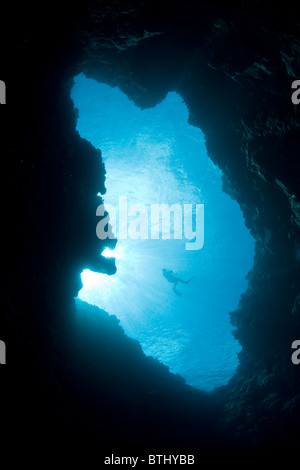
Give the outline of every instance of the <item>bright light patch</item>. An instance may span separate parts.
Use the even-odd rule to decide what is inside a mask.
[[[207,390],[226,384],[236,370],[240,347],[233,337],[228,313],[236,309],[241,295],[247,288],[246,276],[253,264],[254,242],[244,224],[242,213],[237,203],[222,191],[222,173],[207,156],[203,132],[188,124],[188,111],[180,96],[174,92],[169,93],[163,102],[153,108],[141,111],[119,90],[81,76],[76,77],[72,95],[75,105],[79,110],[78,129],[82,137],[87,139],[97,148],[101,149],[106,169],[106,192],[103,203],[117,206],[120,196],[126,196],[129,204],[180,204],[191,203],[204,205],[204,247],[196,251],[185,250],[185,239],[136,239],[118,240],[115,250],[104,249],[102,255],[116,258],[117,274],[110,276],[85,270],[82,274],[83,288],[79,294],[79,298],[95,305],[118,317],[126,333],[139,341],[145,353],[156,357],[169,367],[172,372],[181,374],[190,385]],[[174,291],[174,284],[163,275],[162,269],[174,271],[173,276],[180,279]]]
[[[120,259],[124,259],[125,256],[124,251],[124,246],[117,245],[115,249],[105,248],[106,249],[102,252],[102,256],[106,257],[107,258],[116,258],[117,260]]]

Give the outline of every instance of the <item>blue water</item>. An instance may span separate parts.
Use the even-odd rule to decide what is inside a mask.
[[[221,171],[207,156],[204,136],[201,130],[188,124],[188,110],[181,97],[176,92],[169,92],[164,101],[155,107],[141,110],[118,89],[99,83],[80,74],[76,77],[71,97],[79,111],[77,128],[81,136],[101,150],[107,173],[104,202],[118,206],[119,196],[127,196],[128,205],[143,203],[148,208],[154,203],[204,204],[204,244],[201,250],[186,250],[186,239],[135,239],[119,240],[113,254],[106,250],[104,255],[116,257],[117,272],[114,277],[85,270],[82,274],[83,287],[79,294],[80,299],[97,306],[118,317],[126,333],[139,341],[145,353],[158,359],[170,368],[170,372],[179,373],[190,385],[203,390],[210,390],[227,383],[234,373],[238,364],[239,343],[234,339],[228,313],[237,308],[241,294],[247,290],[246,277],[253,265],[254,251],[254,240],[245,226],[243,216],[238,204],[222,191]],[[173,290],[173,286],[162,274],[162,268],[171,269],[184,280],[196,276],[189,284],[178,284],[177,289],[182,295],[177,295]],[[98,220],[95,213],[95,234]]]

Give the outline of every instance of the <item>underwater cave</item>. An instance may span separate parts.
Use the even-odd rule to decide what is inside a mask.
[[[141,343],[144,352],[168,366],[171,372],[180,374],[188,384],[204,390],[210,390],[227,383],[236,370],[240,346],[232,334],[229,313],[237,308],[240,297],[247,288],[246,277],[253,265],[254,241],[246,227],[238,204],[222,191],[222,172],[212,163],[207,154],[204,136],[200,130],[188,124],[188,110],[180,96],[171,91],[163,101],[152,108],[140,110],[119,90],[86,78],[81,74],[75,78],[72,97],[79,114],[77,128],[81,136],[101,150],[106,172],[104,204],[113,206],[114,220],[118,215],[118,235],[115,231],[117,243],[114,250],[106,250],[101,254],[116,258],[117,273],[111,276],[86,269],[82,273],[83,288],[79,291],[79,298],[116,315],[127,334]],[[127,227],[121,228],[120,198],[126,198],[126,212],[130,206],[136,205],[140,219],[146,210],[145,233],[142,220],[138,220],[138,232],[130,234],[130,219],[126,221]],[[176,205],[180,220],[177,235],[169,212],[161,213],[160,226],[154,240],[152,225],[158,224],[151,216],[151,207],[156,204]],[[196,204],[203,205],[204,215],[196,219]],[[184,212],[194,209],[194,219],[189,224]],[[169,284],[163,270],[173,271]],[[170,230],[163,235],[164,226],[170,224]],[[186,237],[186,232],[191,232],[192,243]],[[186,227],[181,223],[185,216]],[[125,235],[120,239],[122,229]]]
[[[283,450],[295,448],[300,410],[300,367],[291,361],[292,347],[300,337],[299,206],[299,105],[291,100],[293,83],[299,79],[299,9],[281,5],[268,8],[263,1],[201,4],[192,0],[167,8],[160,2],[87,0],[66,8],[54,2],[38,14],[28,5],[5,5],[9,37],[0,31],[7,46],[2,58],[5,105],[0,107],[5,180],[10,186],[3,185],[3,306],[0,321],[0,341],[5,347],[5,364],[0,368],[5,448],[44,448],[54,454],[61,444],[73,454],[88,448],[89,459],[94,452],[99,462],[110,453],[122,455],[149,453],[193,453],[198,463],[203,450]],[[175,209],[151,225],[153,206],[162,205]],[[119,206],[127,202],[129,232],[121,230]],[[104,238],[101,223],[109,218]]]

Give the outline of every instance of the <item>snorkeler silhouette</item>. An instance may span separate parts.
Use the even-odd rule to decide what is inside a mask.
[[[174,283],[173,290],[178,296],[182,296],[182,292],[181,294],[176,288],[177,284],[180,282],[186,284],[187,284],[196,276],[192,276],[188,281],[183,280],[178,277],[174,276],[174,272],[172,270],[162,269],[163,276],[169,281],[167,282]]]

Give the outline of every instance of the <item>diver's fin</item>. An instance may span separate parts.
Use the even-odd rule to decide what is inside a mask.
[[[176,285],[174,285],[173,290],[180,298],[182,296],[182,292],[181,294],[176,288]]]
[[[187,284],[193,279],[197,276],[196,275],[192,276],[189,280],[186,281],[182,280],[179,281],[185,284]]]

